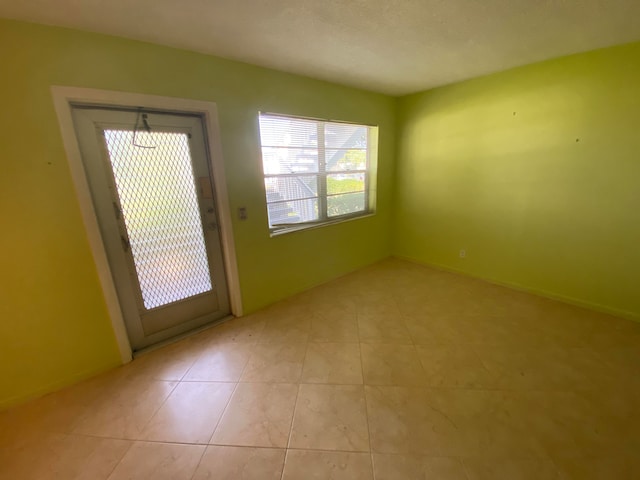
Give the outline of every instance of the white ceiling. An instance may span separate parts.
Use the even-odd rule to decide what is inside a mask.
[[[0,16],[109,34],[205,53],[393,95],[406,94],[562,55],[640,40],[640,0],[0,0]]]

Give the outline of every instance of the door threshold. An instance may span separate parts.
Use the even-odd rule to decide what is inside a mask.
[[[171,344],[175,343],[221,324],[236,318],[234,315],[229,315],[202,326],[176,336],[166,340],[164,340],[136,351],[132,352],[133,359]]]

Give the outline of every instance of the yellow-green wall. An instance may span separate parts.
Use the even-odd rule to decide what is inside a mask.
[[[399,123],[394,254],[454,270],[640,320],[640,42],[532,65],[401,98],[398,115]],[[458,257],[461,249],[467,250],[465,259]]]
[[[80,379],[119,363],[119,356],[74,191],[51,96],[50,85],[86,87],[214,101],[218,106],[231,209],[247,206],[249,219],[241,223],[234,215],[234,232],[244,308],[247,312],[390,255],[391,194],[394,170],[395,99],[384,96],[189,52],[117,38],[0,19],[0,105],[0,167],[0,218],[3,224],[0,239],[0,408]],[[379,155],[378,208],[375,216],[324,228],[269,238],[263,191],[257,117],[258,110],[362,122],[380,125]]]

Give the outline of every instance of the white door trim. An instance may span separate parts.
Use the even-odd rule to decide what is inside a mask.
[[[75,87],[52,86],[51,90],[78,202],[109,314],[123,363],[129,362],[133,356],[114,283],[108,261],[90,191],[86,177],[72,118],[72,104],[81,104],[95,106],[143,107],[171,112],[187,112],[201,115],[205,126],[213,176],[221,240],[229,294],[231,313],[235,316],[242,316],[242,309],[240,288],[231,218],[221,145],[216,103],[211,102],[178,98]]]

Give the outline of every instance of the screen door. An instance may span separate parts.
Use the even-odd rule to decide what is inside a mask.
[[[74,122],[86,172],[118,296],[132,346],[136,350],[227,316],[230,312],[217,219],[213,187],[201,117],[148,111],[87,108],[78,106],[73,109]]]

